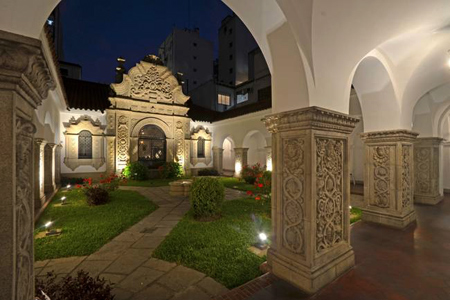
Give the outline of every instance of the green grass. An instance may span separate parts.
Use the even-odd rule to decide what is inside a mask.
[[[265,257],[259,257],[247,250],[249,246],[256,242],[258,233],[262,231],[270,233],[270,204],[263,205],[253,199],[245,198],[225,202],[223,207],[222,218],[212,222],[198,222],[194,220],[190,212],[181,220],[164,241],[155,251],[153,255],[158,258],[183,265],[197,270],[206,274],[229,288],[233,288],[240,285],[261,275],[258,267],[265,261]],[[251,220],[254,213],[256,221]]]
[[[133,180],[129,179],[126,184],[120,184],[126,186],[131,186],[150,187],[155,187],[168,186],[170,182],[172,182],[180,179],[152,179],[143,181]]]
[[[62,190],[56,194],[52,201],[46,209],[36,225],[35,234],[44,231],[43,225],[50,220],[54,222],[54,228],[62,229],[62,233],[60,236],[40,238],[35,240],[35,261],[72,256],[82,256],[92,254],[113,238],[155,210],[158,207],[145,197],[136,192],[132,191],[117,190],[111,193],[111,202],[104,205],[96,206],[88,206],[85,201],[85,197],[83,192],[79,190],[74,190],[67,192]],[[54,206],[59,203],[62,196],[66,196],[68,205],[63,206]]]
[[[360,220],[361,218],[362,212],[359,208],[353,207],[352,206],[350,213],[350,222],[351,224],[356,222]]]
[[[223,183],[225,187],[233,189],[235,189],[243,191],[253,191],[253,192],[257,190],[254,185],[249,184],[244,181],[234,177],[220,177],[219,180]]]

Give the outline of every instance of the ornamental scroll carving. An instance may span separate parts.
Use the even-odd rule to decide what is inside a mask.
[[[176,142],[176,156],[180,164],[184,165],[184,139],[183,124],[181,121],[177,121],[176,124],[175,136]]]
[[[282,206],[283,220],[283,233],[282,231],[283,244],[286,248],[294,253],[305,255],[304,218],[304,186],[305,182],[304,147],[304,140],[301,138],[291,138],[283,141],[283,166],[282,189],[282,196],[283,202]]]
[[[317,225],[316,250],[319,253],[333,247],[343,240],[343,231],[344,225],[343,214],[343,169],[344,163],[343,158],[344,148],[344,144],[342,140],[323,138],[316,138],[316,157],[317,161],[316,172],[317,198],[317,210],[316,221]]]
[[[433,150],[434,153],[433,158],[434,156],[433,163],[434,166],[433,171],[433,178],[435,179],[433,185],[433,190],[438,193],[439,193],[439,179],[440,175],[439,162],[439,148],[436,148],[436,146]]]
[[[33,298],[34,294],[33,269],[34,258],[33,251],[33,232],[34,228],[32,198],[33,200],[31,181],[32,183],[33,137],[35,130],[35,126],[30,122],[20,117],[16,119],[16,200],[15,204],[16,226],[16,279],[17,285],[16,296],[18,300],[28,300]]]
[[[173,96],[171,84],[167,80],[162,79],[156,67],[153,66],[148,69],[147,73],[140,75],[135,76],[133,83],[130,90],[131,94],[131,97],[141,99],[156,99],[158,94],[167,100],[171,100]]]
[[[374,199],[372,205],[377,206],[383,208],[388,208],[390,205],[390,165],[389,167],[390,159],[390,146],[376,146],[373,150],[373,161],[374,188]]]
[[[421,148],[416,148],[415,155],[415,162],[417,170],[416,175],[416,188],[417,192],[422,193],[431,193],[431,188],[430,184],[431,182],[430,178],[431,164],[431,148],[425,148],[419,147]]]
[[[412,205],[412,188],[411,186],[412,180],[411,171],[412,173],[411,166],[411,156],[412,146],[406,145],[405,144],[402,148],[402,206],[403,208],[408,207]]]
[[[118,120],[117,139],[117,157],[118,161],[126,164],[129,158],[129,135],[128,118],[125,116],[120,116]]]

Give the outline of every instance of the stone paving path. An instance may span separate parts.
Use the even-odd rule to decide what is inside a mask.
[[[158,209],[124,232],[90,256],[55,259],[35,262],[35,268],[36,276],[44,276],[48,272],[53,271],[59,275],[73,274],[82,269],[89,272],[91,276],[99,275],[110,281],[114,288],[115,300],[154,300],[179,299],[188,300],[192,299],[199,300],[208,299],[228,291],[225,287],[203,273],[179,265],[150,257],[152,253],[182,218],[189,209],[189,200],[185,197],[175,197],[169,196],[169,187],[120,187],[124,189],[136,191],[150,199],[160,207]],[[230,189],[226,189],[226,201],[246,196],[245,192]]]

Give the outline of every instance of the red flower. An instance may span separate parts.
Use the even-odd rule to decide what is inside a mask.
[[[261,188],[263,187],[263,184],[259,183],[261,184],[258,184],[258,187]]]
[[[247,191],[247,195],[251,196],[252,194],[253,196],[253,192],[251,191]]]
[[[77,183],[76,188],[81,188],[82,187],[79,183],[78,185]]]
[[[260,198],[262,197],[259,196],[255,197],[255,200],[259,200],[258,201],[262,199]]]

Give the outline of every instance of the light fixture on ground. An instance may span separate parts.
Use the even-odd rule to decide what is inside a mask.
[[[259,249],[262,250],[266,249],[268,245],[267,242],[267,235],[263,232],[262,232],[258,234],[259,242],[255,243],[254,246]]]
[[[56,230],[52,228],[52,227],[54,223],[53,221],[48,221],[48,222],[44,224],[44,226],[47,232],[46,231],[45,236],[52,236],[59,235],[61,234],[61,230]]]
[[[61,205],[65,205],[66,203],[66,196],[63,196],[61,199]]]
[[[71,189],[71,184],[67,184],[66,189],[69,190]]]

